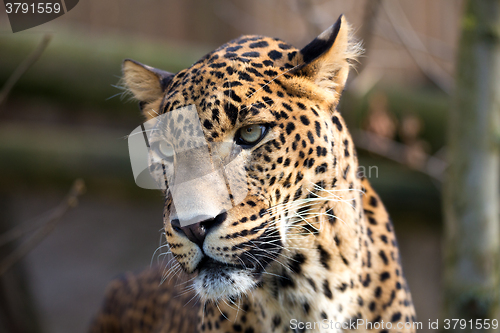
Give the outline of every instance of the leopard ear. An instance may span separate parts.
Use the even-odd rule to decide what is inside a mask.
[[[126,87],[136,99],[140,101],[141,105],[155,101],[161,97],[172,80],[174,76],[172,73],[151,67],[130,59],[124,59],[122,66],[122,72],[123,74],[122,79]]]
[[[355,61],[362,51],[360,44],[353,41],[351,34],[351,28],[342,14],[335,23],[303,48],[300,52],[303,58],[303,63],[300,67],[300,73],[313,81],[320,86],[332,90],[339,95],[343,91],[351,64]]]

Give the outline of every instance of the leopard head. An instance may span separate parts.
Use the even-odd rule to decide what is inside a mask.
[[[176,184],[177,193],[183,193],[182,200],[176,200],[171,190],[165,189],[164,228],[169,246],[178,264],[187,274],[194,274],[193,284],[198,294],[204,299],[214,300],[241,295],[262,284],[266,277],[293,265],[295,249],[314,247],[313,237],[333,237],[332,220],[356,220],[360,204],[353,208],[359,198],[348,191],[361,187],[356,176],[357,163],[353,146],[342,117],[336,109],[348,75],[350,65],[359,53],[359,46],[351,40],[349,26],[342,15],[337,22],[300,50],[278,39],[259,36],[243,36],[224,45],[206,55],[190,67],[175,74],[150,67],[131,60],[123,62],[123,80],[127,88],[140,103],[143,114],[150,121],[188,106],[195,110],[196,119],[176,115],[158,136],[169,142],[166,148],[156,144],[156,138],[151,138],[151,148],[157,161],[171,159],[168,163],[158,163],[152,168],[158,178],[188,170],[182,166],[182,161],[191,161],[190,167],[204,168],[215,160],[215,150],[220,160],[237,161],[236,183],[245,187],[244,196],[237,199],[231,194],[220,196],[228,182],[193,181]],[[193,123],[200,123],[201,133],[196,140],[205,139],[204,152],[184,150],[184,154],[175,154],[178,148],[187,145],[182,133],[173,134],[180,128],[185,130]],[[346,191],[333,192],[340,188]],[[346,204],[351,199],[354,204]]]

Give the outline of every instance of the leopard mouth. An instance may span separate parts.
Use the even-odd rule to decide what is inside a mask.
[[[199,273],[203,271],[218,272],[225,271],[223,270],[229,269],[250,270],[254,268],[247,265],[245,266],[236,264],[226,263],[217,260],[205,255],[199,263],[196,269],[197,272]]]
[[[197,266],[196,270],[198,274],[193,281],[193,285],[198,295],[204,300],[217,300],[231,298],[236,298],[255,288],[258,282],[255,277],[254,270],[243,265],[225,263],[214,259],[205,255]]]

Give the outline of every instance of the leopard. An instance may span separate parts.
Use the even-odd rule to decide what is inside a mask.
[[[245,332],[415,332],[416,317],[410,291],[404,276],[393,224],[381,200],[359,168],[357,153],[346,123],[339,110],[339,101],[350,71],[363,51],[361,42],[356,39],[345,17],[341,15],[335,23],[299,50],[281,39],[254,35],[245,35],[229,42],[204,56],[190,67],[174,74],[128,59],[122,63],[123,81],[128,92],[136,99],[146,120],[151,120],[187,105],[194,105],[202,127],[204,139],[210,144],[227,143],[232,150],[238,148],[245,171],[246,196],[228,209],[213,212],[214,203],[204,197],[211,185],[201,184],[192,192],[196,202],[189,212],[190,225],[181,225],[171,192],[162,188],[164,198],[163,227],[171,257],[169,264],[154,266],[142,272],[125,274],[109,283],[104,301],[90,328],[90,332]]]

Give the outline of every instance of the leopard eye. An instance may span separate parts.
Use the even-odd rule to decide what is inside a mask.
[[[263,138],[266,133],[267,128],[263,125],[250,125],[241,128],[237,131],[236,142],[237,143],[243,146],[252,146],[256,144]]]
[[[163,158],[167,160],[172,160],[175,153],[174,148],[172,145],[165,141],[160,141],[156,143],[155,148],[156,152]]]

